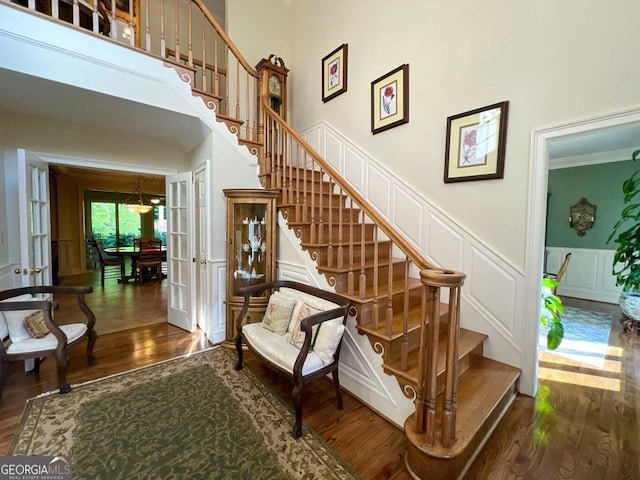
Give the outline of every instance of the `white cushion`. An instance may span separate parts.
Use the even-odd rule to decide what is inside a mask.
[[[278,290],[280,294],[289,298],[294,298],[301,301],[306,303],[314,308],[324,311],[336,308],[338,308],[338,305],[334,303],[301,291],[293,289],[289,287],[282,287]]]
[[[299,349],[287,342],[285,336],[273,332],[261,327],[258,323],[243,326],[242,331],[247,341],[252,347],[256,351],[273,363],[288,372],[292,374],[294,365],[297,358],[300,353]],[[323,362],[318,355],[310,351],[306,359],[302,369],[302,374],[306,375],[316,371],[324,366]]]
[[[286,336],[287,341],[298,348],[302,348],[306,334],[301,329],[301,324],[304,319],[315,314],[322,312],[322,310],[319,310],[308,304],[298,300],[298,304],[294,310],[294,313],[297,312],[296,316],[292,316]],[[315,336],[318,326],[317,324],[312,327],[312,336]]]
[[[18,343],[27,340],[31,338],[27,330],[24,325],[24,319],[28,316],[37,311],[38,310],[18,310],[14,311],[6,311],[0,312],[4,318],[6,322],[8,333],[12,343]],[[2,303],[11,302],[34,301],[35,299],[31,294],[24,294],[22,295],[3,300]]]
[[[264,328],[279,334],[284,334],[287,330],[292,314],[292,312],[297,303],[295,299],[288,298],[275,291],[270,297],[263,319],[261,324]]]
[[[8,335],[9,333],[7,324],[4,316],[2,312],[0,312],[0,341],[5,339]]]
[[[29,339],[16,343],[12,343],[8,346],[7,351],[8,354],[14,354],[41,351],[55,349],[59,343],[57,339],[51,332],[43,338],[37,339],[29,337]],[[82,323],[62,325],[59,327],[66,334],[69,343],[70,343],[82,337],[87,329],[87,325]]]
[[[313,353],[314,351],[326,366],[334,361],[333,356],[343,335],[345,328],[343,324],[343,318],[341,317],[324,322],[319,325],[319,329],[316,335],[313,347]]]

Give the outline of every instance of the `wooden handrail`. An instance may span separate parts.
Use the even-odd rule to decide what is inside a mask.
[[[240,52],[235,45],[215,19],[204,4],[199,0],[191,0],[191,2],[196,4],[201,11],[214,27],[222,39],[247,72],[257,79],[258,75],[257,71],[251,66],[248,63],[244,57]]]
[[[262,107],[267,114],[290,136],[300,145],[305,149],[306,153],[312,157],[330,176],[334,182],[348,194],[359,206],[385,233],[411,260],[421,270],[431,270],[440,271],[444,273],[455,273],[450,270],[443,269],[430,263],[392,227],[390,223],[356,190],[342,177],[340,173],[321,156],[270,107],[266,98],[262,98]]]

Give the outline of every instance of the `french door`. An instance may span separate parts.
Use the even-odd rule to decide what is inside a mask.
[[[194,271],[192,264],[194,260],[193,249],[193,207],[193,197],[192,176],[191,171],[166,177],[167,211],[167,257],[168,289],[168,322],[190,332],[196,331],[196,320],[194,312],[195,298],[195,289],[191,288],[194,283]]]
[[[19,227],[20,235],[20,256],[21,268],[14,270],[21,278],[21,286],[51,285],[51,270],[50,266],[51,254],[48,173],[48,164],[33,158],[27,158],[26,150],[18,149],[17,155]]]

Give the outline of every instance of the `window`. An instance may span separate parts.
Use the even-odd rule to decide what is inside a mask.
[[[123,204],[112,202],[90,202],[90,227],[91,235],[98,240],[102,240],[104,247],[133,245],[134,238],[140,237],[141,231],[141,216],[126,209]]]

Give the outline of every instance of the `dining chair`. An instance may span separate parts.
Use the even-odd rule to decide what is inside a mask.
[[[107,256],[104,252],[102,243],[97,241],[93,236],[87,241],[95,250],[98,256],[101,272],[101,285],[104,289],[105,281],[105,272],[107,267],[113,267],[117,266],[120,270],[120,280],[125,277],[125,268],[124,259],[119,257],[113,257]]]
[[[545,272],[543,276],[546,278],[550,278],[555,280],[559,283],[566,272],[572,254],[571,252],[566,255],[564,260],[556,274]],[[553,288],[552,292],[555,296],[557,293],[557,286]]]
[[[162,269],[163,255],[161,241],[157,239],[150,239],[140,238],[135,243],[137,247],[136,280],[141,285],[145,276],[151,276],[155,275],[157,281],[161,281],[163,277]]]

